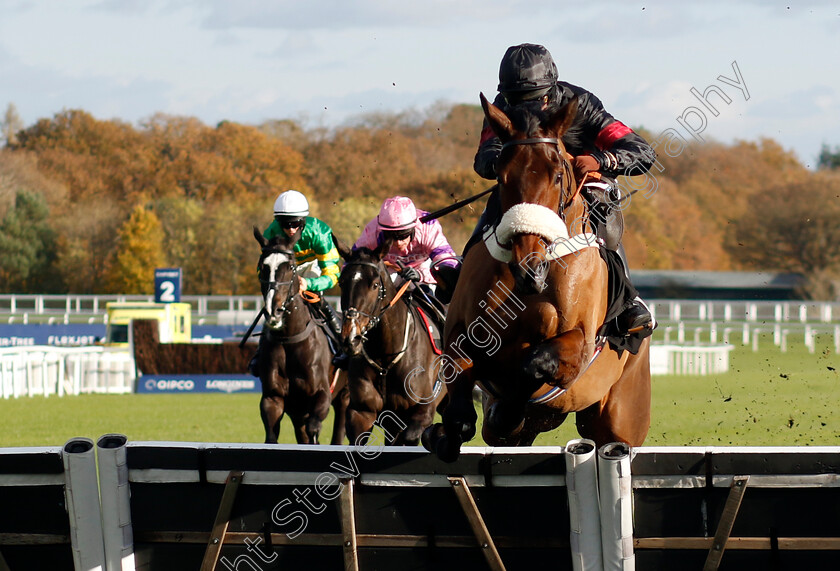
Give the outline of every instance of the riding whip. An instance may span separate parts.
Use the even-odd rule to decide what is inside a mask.
[[[496,188],[496,184],[486,190],[474,196],[464,199],[444,208],[422,216],[419,219],[421,223],[425,223],[443,216],[468,204],[489,193]]]
[[[251,325],[245,334],[240,342],[239,347],[242,348],[245,344],[256,326],[260,320],[264,315],[268,316],[266,309],[262,308],[259,312]]]

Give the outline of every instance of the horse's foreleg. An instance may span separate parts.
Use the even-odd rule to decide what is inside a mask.
[[[646,341],[637,355],[631,355],[624,367],[619,379],[601,400],[576,414],[576,425],[581,436],[595,441],[598,446],[613,442],[624,442],[634,447],[642,445],[647,435],[650,424],[650,405],[651,393],[649,363],[649,346]]]
[[[322,427],[322,423],[329,411],[330,405],[330,399],[328,393],[322,390],[316,393],[310,404],[310,409],[304,424],[304,429],[308,442],[298,442],[302,443],[318,444],[319,435]]]
[[[456,365],[458,372],[451,381],[447,383],[448,401],[446,408],[443,413],[443,423],[430,426],[423,434],[422,442],[426,449],[435,452],[443,461],[452,462],[459,456],[461,445],[475,437],[477,416],[472,395],[475,382],[472,373],[472,366],[462,359],[452,360]]]
[[[358,377],[350,380],[348,385],[350,394],[346,418],[346,427],[347,435],[351,445],[364,445],[368,439],[364,435],[372,430],[377,417],[377,413],[384,408],[384,402],[375,385],[374,380],[363,377]],[[363,442],[357,442],[362,437]]]
[[[412,408],[411,413],[406,419],[406,427],[400,434],[398,444],[414,446],[418,444],[424,430],[431,425],[434,418],[435,407],[433,403],[425,405],[418,405]]]
[[[347,436],[351,445],[357,445],[361,446],[365,445],[376,421],[376,413],[369,411],[362,411],[353,409],[352,406],[347,409],[346,419],[347,418],[346,426]]]
[[[275,395],[267,395],[263,394],[260,401],[260,411],[266,434],[265,443],[273,444],[278,442],[280,428],[280,422],[284,414],[284,409],[285,403],[283,397]]]
[[[343,444],[346,433],[346,418],[349,401],[349,393],[347,389],[343,387],[338,394],[333,397],[332,405],[334,414],[334,421],[331,442],[332,445],[339,445]]]
[[[536,390],[544,383],[564,388],[568,388],[577,378],[585,367],[584,358],[585,346],[585,338],[582,331],[575,329],[536,345],[525,355],[520,370],[521,380],[524,386],[531,390]]]

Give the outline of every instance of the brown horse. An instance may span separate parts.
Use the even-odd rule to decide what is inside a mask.
[[[306,302],[301,297],[293,248],[299,234],[294,239],[282,235],[267,241],[255,227],[253,234],[263,249],[258,264],[260,275],[261,289],[265,304],[266,320],[260,339],[258,368],[262,385],[260,408],[267,443],[277,443],[282,418],[287,412],[294,427],[296,440],[300,444],[317,444],[322,424],[332,403],[335,415],[331,444],[342,444],[345,433],[343,421],[349,399],[346,383],[346,375],[337,375],[331,367],[332,353],[325,333],[314,321]]]
[[[390,249],[392,242],[386,239],[374,252],[364,247],[352,252],[336,241],[339,252],[346,262],[339,277],[343,317],[342,342],[350,360],[348,381],[350,396],[346,427],[350,443],[363,444],[382,411],[393,413],[399,420],[402,431],[392,435],[389,444],[417,445],[424,429],[432,423],[436,407],[443,394],[442,385],[435,382],[433,367],[437,354],[423,317],[403,298],[404,287],[399,290],[392,281],[382,258]]]
[[[576,100],[559,110],[543,112],[538,105],[506,114],[480,96],[486,119],[503,144],[497,168],[503,218],[497,227],[486,231],[484,241],[469,249],[448,312],[444,336],[444,356],[438,365],[439,379],[446,381],[449,399],[442,423],[424,432],[423,444],[448,462],[458,457],[461,444],[474,437],[477,416],[471,400],[476,381],[487,395],[484,405],[483,439],[490,445],[531,445],[538,434],[558,427],[570,412],[575,412],[579,434],[601,444],[620,440],[636,447],[645,440],[650,422],[649,338],[645,340],[636,355],[604,349],[604,340],[598,335],[607,311],[608,273],[588,219],[587,202],[581,197],[561,137],[569,129],[576,112]]]

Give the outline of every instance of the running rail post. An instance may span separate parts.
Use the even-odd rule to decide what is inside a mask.
[[[574,571],[603,571],[601,539],[601,527],[599,510],[596,449],[594,441],[587,439],[576,439],[568,442],[565,448],[566,480],[570,514],[570,544]]]
[[[70,533],[75,571],[105,571],[105,559],[96,468],[93,441],[87,438],[75,438],[68,441],[63,447],[62,456],[65,472],[65,495],[70,525]]]
[[[601,507],[601,530],[604,567],[604,571],[635,571],[635,558],[633,548],[632,493],[630,454],[630,447],[624,443],[612,443],[602,446],[598,451],[598,476]]]
[[[97,440],[97,452],[100,486],[100,498],[106,567],[106,571],[135,571],[135,564],[130,507],[130,497],[126,451],[127,437],[121,434],[105,434]]]

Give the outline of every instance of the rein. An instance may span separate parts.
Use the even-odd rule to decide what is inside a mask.
[[[412,282],[407,281],[401,285],[393,298],[375,315],[368,314],[353,307],[348,308],[344,313],[346,319],[356,319],[360,315],[365,315],[369,319],[367,325],[361,330],[360,335],[363,341],[362,346],[362,354],[365,359],[378,373],[380,377],[384,377],[388,371],[392,367],[404,356],[408,346],[409,329],[414,320],[411,310],[407,312],[403,343],[401,349],[396,353],[390,354],[396,356],[384,368],[371,358],[365,347],[368,333],[379,325],[383,315],[396,304]],[[379,264],[365,261],[356,261],[345,264],[345,267],[352,266],[366,266],[376,269],[380,280],[380,285],[377,297],[377,307],[386,295]]]

